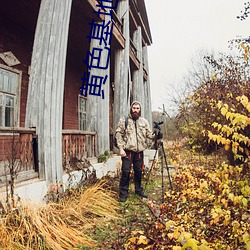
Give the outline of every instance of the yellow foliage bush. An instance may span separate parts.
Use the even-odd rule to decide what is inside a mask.
[[[223,125],[215,122],[211,125],[217,130],[217,135],[208,130],[208,135],[209,141],[213,141],[219,144],[223,144],[226,150],[231,149],[234,155],[234,158],[242,161],[243,162],[248,162],[250,158],[250,138],[248,134],[242,132],[249,128],[250,124],[250,119],[249,115],[250,111],[250,102],[247,96],[243,95],[236,98],[236,100],[242,104],[246,111],[246,114],[238,113],[232,108],[230,109],[227,104],[222,104],[220,101],[217,105],[220,110],[221,114],[228,120],[228,124]]]

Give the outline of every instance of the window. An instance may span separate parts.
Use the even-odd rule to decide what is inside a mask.
[[[86,130],[86,105],[87,99],[82,96],[79,96],[78,106],[79,120],[79,130],[87,131]]]
[[[0,126],[5,127],[11,127],[18,126],[19,122],[19,88],[20,72],[13,71],[12,69],[8,70],[7,67],[2,68],[2,65],[0,68]]]

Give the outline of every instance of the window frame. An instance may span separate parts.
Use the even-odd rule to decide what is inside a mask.
[[[5,110],[4,113],[4,117],[3,115],[4,121],[4,123],[2,127],[0,124],[0,128],[15,128],[20,127],[20,109],[21,91],[22,73],[22,71],[15,69],[12,68],[8,66],[4,65],[0,63],[0,69],[1,69],[8,72],[13,73],[17,75],[17,80],[16,85],[17,83],[16,89],[16,91],[15,95],[14,93],[7,92],[0,90],[0,95],[2,95],[4,100],[5,100],[7,95],[8,96],[14,97],[14,117],[13,126],[8,127],[6,126],[5,125]],[[5,108],[5,103],[4,106]]]
[[[78,95],[78,129],[81,131],[86,131],[87,121],[87,120],[85,117],[85,124],[83,126],[84,129],[81,129],[81,123],[82,125],[81,118],[81,113],[86,115],[84,116],[86,117],[87,115],[87,98],[81,95]],[[81,109],[81,100],[85,100],[85,111],[83,112]],[[84,127],[85,125],[85,129]],[[84,124],[84,121],[83,122]]]

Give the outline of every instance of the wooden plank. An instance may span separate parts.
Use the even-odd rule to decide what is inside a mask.
[[[38,178],[38,173],[36,172],[33,171],[35,170],[29,170],[31,171],[22,172],[18,174],[16,180],[15,179],[15,184],[19,186],[18,184],[19,184],[25,181],[29,181],[29,180]],[[6,176],[0,176],[0,188],[1,188],[5,187],[6,183]],[[10,175],[7,175],[7,180],[10,180]]]
[[[114,121],[113,126],[113,130],[115,130],[119,120],[121,116],[124,116],[128,114],[130,103],[131,79],[129,51],[130,47],[130,37],[129,14],[129,0],[119,1],[117,9],[117,15],[119,19],[123,22],[123,35],[125,39],[125,45],[124,49],[115,51],[114,84],[114,108],[113,115]]]
[[[33,128],[29,128],[19,127],[12,128],[8,127],[0,127],[0,135],[2,135],[2,133],[12,133],[10,134],[15,133],[29,133],[33,134],[37,131]]]
[[[150,77],[148,77],[149,71],[148,54],[148,48],[147,46],[143,46],[142,50],[143,56],[143,60],[144,70],[144,85],[145,83],[146,92],[149,97],[151,96],[150,83]],[[145,103],[145,116],[148,120],[150,125],[152,126],[152,110],[151,101],[149,101]],[[145,80],[145,71],[147,73],[147,77]]]
[[[34,47],[31,66],[31,81],[28,99],[26,126],[36,126],[38,137],[38,153],[40,176],[42,179],[46,179],[49,183],[62,179],[62,120],[63,98],[65,70],[67,46],[69,22],[72,0],[67,0],[63,1],[57,0],[42,0],[40,8],[37,27],[35,36]]]
[[[139,25],[143,26],[142,27],[142,33],[145,38],[146,38],[147,42],[147,44],[151,44],[152,42],[150,38],[149,33],[148,33],[144,22],[142,18],[140,13],[138,13],[139,21],[140,19]]]
[[[91,39],[90,48],[90,52],[95,48],[102,49],[102,54],[100,64],[102,67],[106,66],[108,62],[108,66],[107,69],[103,69],[93,68],[91,70],[91,75],[99,76],[104,78],[107,77],[105,84],[101,85],[101,96],[92,95],[88,95],[87,108],[87,130],[92,131],[97,131],[98,136],[97,143],[97,154],[102,154],[104,151],[109,150],[110,146],[109,137],[109,104],[110,82],[110,57],[108,61],[107,60],[110,55],[108,48],[110,51],[110,45],[105,45],[104,41],[100,46],[98,39]],[[111,16],[105,14],[105,23],[111,22]],[[93,155],[95,150],[90,150],[93,151],[89,154]],[[103,90],[104,98],[102,95]],[[109,4],[111,5],[112,0]]]
[[[95,135],[98,133],[91,131],[87,131],[73,130],[62,130],[62,134],[64,135],[65,134],[69,134],[84,135]]]
[[[132,13],[134,13],[134,17],[137,21],[138,26],[141,26],[142,28],[142,32],[143,40],[147,42],[143,43],[148,45],[152,44],[152,39],[150,31],[150,27],[149,27],[147,15],[145,5],[145,1],[143,0],[138,1],[132,0],[130,2],[130,4]]]
[[[129,54],[130,58],[134,69],[138,70],[140,67],[141,62],[139,60],[132,49],[130,47]]]
[[[118,27],[116,23],[114,22],[113,21],[114,26],[113,27],[113,38],[111,39],[115,39],[118,44],[119,44],[121,49],[124,49],[125,47],[125,39],[121,31]]]
[[[142,106],[142,110],[141,111],[144,117],[145,107],[144,103],[148,101],[148,98],[146,98],[144,90],[143,71],[143,64],[142,45],[142,35],[141,28],[142,27],[138,26],[136,31],[134,32],[133,37],[133,43],[134,43],[137,50],[137,57],[140,63],[139,62],[139,67],[138,69],[134,71],[133,78],[133,85],[134,95],[134,99],[139,101],[140,102]]]
[[[130,7],[129,11],[131,19],[132,22],[136,29],[138,26],[138,24],[134,15]],[[132,24],[130,24],[131,29],[132,28]]]
[[[42,150],[43,154],[43,162],[40,163],[44,165],[45,173],[45,179],[49,182],[54,182],[55,178],[55,171],[53,162],[54,154],[52,154],[53,149],[51,143],[51,127],[52,105],[54,105],[53,101],[54,102],[52,94],[53,70],[57,70],[54,64],[53,66],[54,50],[55,44],[52,43],[56,38],[54,33],[56,24],[55,17],[56,8],[57,8],[56,4],[56,0],[52,0],[49,5],[51,7],[49,12],[50,20],[48,24],[48,31],[49,31],[47,44],[45,44],[47,52],[47,57],[44,61],[44,71],[43,76],[44,96],[42,101],[41,108],[45,111],[41,115],[42,120],[39,119],[38,127],[40,127],[40,124],[44,124],[40,131],[38,141],[40,141],[40,138],[43,138],[43,143],[42,148],[39,142],[39,151]],[[49,0],[42,0],[45,1]]]
[[[64,98],[63,100],[64,89],[65,73],[66,63],[67,47],[69,28],[71,9],[72,4],[72,0],[68,0],[65,4],[64,11],[60,11],[61,14],[60,19],[61,26],[62,30],[60,39],[60,43],[58,43],[62,46],[58,46],[59,56],[59,60],[62,60],[61,61],[59,65],[59,76],[57,82],[57,104],[56,111],[57,113],[59,109],[59,116],[56,122],[56,128],[60,128],[56,131],[57,133],[57,138],[55,147],[60,149],[61,148],[62,138],[61,140],[62,135],[62,131],[63,109],[63,104]],[[56,163],[57,171],[59,176],[62,176],[62,172],[63,170],[61,166],[62,164],[62,155],[60,152],[58,155],[57,153]]]
[[[0,53],[0,58],[9,66],[14,66],[20,64],[20,62],[15,56],[12,52],[13,51],[7,51],[9,52]]]

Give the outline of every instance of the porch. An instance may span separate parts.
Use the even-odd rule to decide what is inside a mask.
[[[10,181],[13,175],[17,184],[35,179],[39,179],[38,156],[38,143],[35,129],[23,128],[0,128],[0,188],[6,186],[6,180]],[[63,172],[66,172],[66,168],[74,161],[79,161],[85,159],[91,159],[96,157],[96,132],[73,130],[62,130],[62,152],[63,160],[62,158]]]

